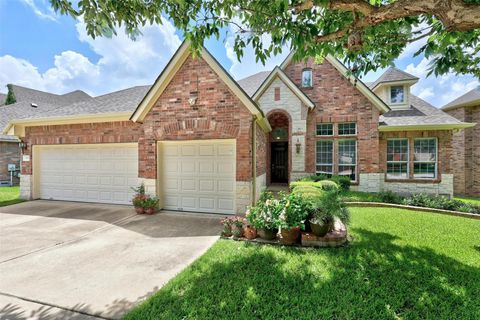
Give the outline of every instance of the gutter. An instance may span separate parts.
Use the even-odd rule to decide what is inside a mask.
[[[477,124],[475,123],[460,122],[462,123],[450,124],[434,124],[412,125],[382,125],[377,128],[380,132],[403,131],[408,131],[431,130],[446,130],[463,129],[473,127]]]

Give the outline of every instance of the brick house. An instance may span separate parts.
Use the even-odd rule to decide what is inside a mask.
[[[129,204],[132,187],[143,181],[148,192],[159,196],[162,208],[176,210],[224,213],[242,213],[267,185],[287,182],[304,176],[319,173],[348,175],[355,189],[365,191],[391,190],[405,192],[424,192],[453,195],[453,176],[450,162],[452,132],[473,125],[458,120],[410,94],[410,88],[418,79],[393,68],[369,86],[348,75],[346,68],[333,57],[327,57],[322,64],[295,62],[291,55],[271,72],[262,72],[237,82],[225,71],[208,51],[204,50],[201,58],[192,58],[188,42],[184,42],[152,86],[136,87],[48,109],[39,116],[11,118],[3,132],[19,136],[24,141],[21,187],[22,197],[30,199],[51,199]]]
[[[480,196],[480,108],[480,87],[477,87],[442,107],[442,110],[459,120],[463,122],[470,122],[477,123],[477,125],[454,133],[452,142],[453,148],[453,158],[452,156],[454,179],[454,190],[455,194],[474,196]]]

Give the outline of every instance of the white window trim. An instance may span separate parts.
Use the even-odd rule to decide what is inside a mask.
[[[341,139],[337,139],[337,152],[339,155],[340,151],[340,150],[339,146],[341,141],[354,141],[355,143],[355,164],[340,164],[340,162],[334,164],[337,166],[337,175],[340,175],[338,170],[340,166],[346,166],[350,165],[351,166],[355,166],[355,171],[354,169],[355,175],[355,180],[350,181],[354,183],[358,182],[358,174],[359,176],[358,169],[358,140],[356,139],[347,138],[343,138]]]
[[[406,138],[390,138],[392,139],[387,139],[387,162],[386,160],[387,166],[385,176],[387,180],[408,180],[410,177],[410,139]],[[407,160],[405,161],[388,161],[388,141],[392,141],[394,140],[406,140],[407,142]],[[388,163],[406,163],[407,165],[407,172],[406,177],[399,177],[389,176],[387,171],[388,169]]]
[[[338,132],[338,136],[345,137],[350,137],[348,136],[354,137],[352,136],[357,136],[358,132],[358,126],[356,122],[342,122],[337,124],[338,129],[337,127]],[[355,124],[355,133],[353,134],[340,134],[340,125],[343,124],[351,124],[351,123]]]
[[[317,137],[333,137],[335,134],[335,125],[332,123],[316,123],[315,129],[315,133]],[[318,135],[317,132],[317,126],[320,125],[327,125],[327,124],[332,126],[332,134],[330,135]]]
[[[311,68],[304,68],[303,70],[302,68],[301,81],[301,87],[304,88],[312,88],[313,86],[313,69]],[[308,86],[304,86],[303,79],[303,74],[305,71],[309,71],[310,73],[310,85]]]
[[[389,104],[394,106],[397,105],[403,105],[407,103],[407,89],[405,85],[390,85],[392,86],[388,86],[388,98]],[[401,102],[392,102],[391,97],[391,95],[392,87],[402,87],[403,89],[403,101]]]
[[[322,172],[320,172],[317,170],[317,166],[331,166],[332,168],[331,175],[334,175],[335,169],[335,140],[331,139],[323,139],[319,140],[316,140],[315,145],[315,170],[316,174],[326,174]],[[318,143],[319,141],[326,142],[324,141],[328,141],[332,143],[332,162],[331,164],[325,163],[317,163],[317,159]]]
[[[424,138],[414,138],[413,141],[413,164],[418,163],[434,163],[435,165],[434,176],[433,178],[429,178],[415,177],[415,173],[413,169],[413,178],[419,180],[436,180],[438,177],[438,138],[436,137],[426,137]],[[415,141],[420,140],[432,140],[432,138],[435,142],[435,161],[415,161]]]

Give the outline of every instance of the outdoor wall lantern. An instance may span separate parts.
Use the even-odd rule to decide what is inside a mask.
[[[19,142],[19,146],[23,153],[27,148],[27,144],[25,142],[21,141]]]
[[[295,145],[296,147],[296,153],[299,154],[300,154],[301,148],[301,144],[298,138],[297,137],[297,141]]]

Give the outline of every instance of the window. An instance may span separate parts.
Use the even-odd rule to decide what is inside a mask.
[[[414,178],[427,179],[431,179],[436,178],[437,166],[437,138],[424,138],[420,139],[414,139]]]
[[[393,104],[397,104],[404,103],[404,87],[402,86],[391,86],[390,89],[390,102]]]
[[[387,140],[387,178],[394,179],[404,179],[408,178],[408,164],[409,156],[408,139],[394,139],[392,140]]]
[[[356,123],[340,123],[338,126],[338,134],[341,135],[355,135],[356,133]]]
[[[316,173],[331,174],[333,173],[333,141],[327,140],[319,140],[316,144]]]
[[[316,135],[319,136],[333,136],[333,124],[329,123],[320,123],[322,124],[317,124],[316,129]]]
[[[338,145],[338,164],[339,162],[338,173],[340,175],[349,176],[352,181],[356,181],[356,140],[339,140]]]
[[[312,69],[304,69],[302,72],[302,87],[312,87]]]

